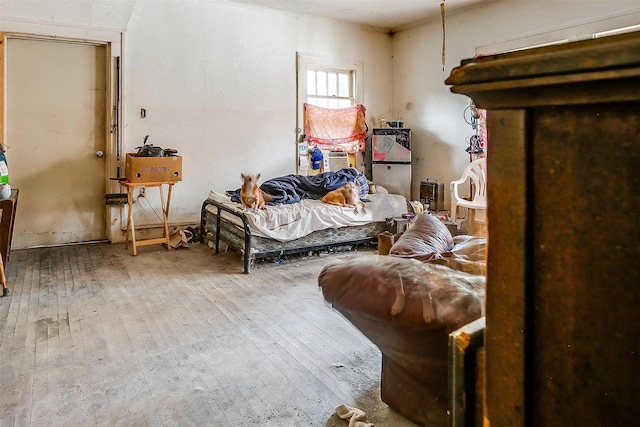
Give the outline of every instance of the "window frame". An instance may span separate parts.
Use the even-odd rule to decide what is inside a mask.
[[[364,82],[363,63],[359,61],[343,58],[336,58],[313,55],[298,52],[296,69],[297,73],[297,86],[296,90],[297,94],[296,135],[296,144],[303,134],[304,103],[308,101],[307,88],[308,84],[307,77],[307,71],[347,71],[351,74],[352,84],[352,96],[354,105],[364,104]]]
[[[474,54],[491,55],[531,48],[589,39],[626,32],[634,31],[638,29],[638,25],[634,13],[632,13],[588,22],[580,23],[539,33],[535,33],[513,39],[501,41],[492,41],[485,44],[474,45]]]
[[[307,69],[306,102],[318,106],[328,108],[341,108],[354,106],[356,104],[355,93],[355,88],[356,84],[355,79],[356,71],[350,70],[326,67],[313,67]],[[325,93],[321,93],[319,79],[321,73],[327,74],[324,80],[326,84]],[[309,79],[311,74],[314,74],[315,87],[313,93],[309,93],[311,83]],[[325,104],[337,103],[338,104],[343,103],[347,101],[349,105],[333,107]],[[347,93],[341,95],[341,88],[346,85]],[[346,80],[341,79],[340,76],[346,76]]]

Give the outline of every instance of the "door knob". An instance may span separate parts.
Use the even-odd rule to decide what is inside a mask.
[[[97,158],[98,157],[102,157],[104,156],[104,152],[100,150],[99,149],[96,153]]]

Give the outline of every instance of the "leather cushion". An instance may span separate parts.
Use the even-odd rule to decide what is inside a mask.
[[[443,253],[451,251],[454,246],[453,237],[444,223],[434,216],[426,212],[417,215],[413,220],[407,229],[396,241],[390,250],[389,255],[398,257],[413,258],[420,260],[427,260],[439,257]]]

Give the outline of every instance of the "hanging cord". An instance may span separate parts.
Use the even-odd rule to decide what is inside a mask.
[[[443,1],[440,5],[441,14],[442,28],[442,59],[441,57],[442,65],[442,69],[444,73],[445,71],[445,31],[445,4],[444,0]]]
[[[145,199],[146,202],[148,206],[155,215],[160,221],[163,221],[163,217],[160,216],[156,210],[151,204],[146,197],[146,195],[138,195],[136,198],[136,202],[141,198]]]

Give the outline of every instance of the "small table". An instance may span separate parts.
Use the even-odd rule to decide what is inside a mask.
[[[401,233],[405,231],[407,227],[411,220],[408,218],[398,217],[394,217],[390,222],[389,231],[393,234]]]
[[[133,256],[137,255],[137,247],[152,244],[160,244],[165,243],[168,250],[171,250],[169,230],[168,229],[168,217],[172,188],[175,183],[174,181],[154,182],[130,182],[126,180],[119,183],[127,189],[128,211],[127,228],[125,238],[125,249],[128,249],[129,233],[131,233],[131,237],[133,252]],[[163,237],[143,240],[136,240],[134,220],[132,212],[133,206],[133,192],[136,187],[155,187],[159,189],[161,201],[163,218]],[[168,185],[168,193],[165,205],[163,185]]]

